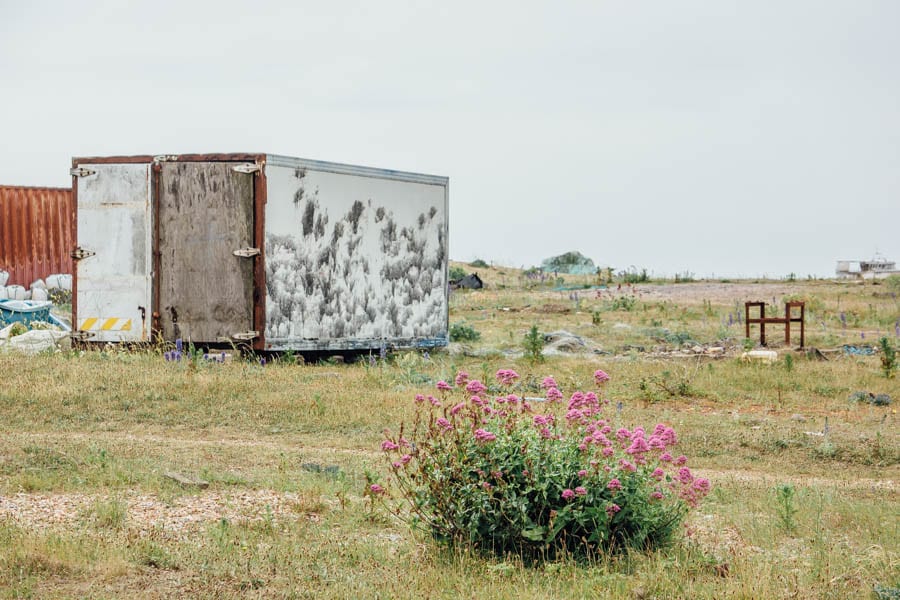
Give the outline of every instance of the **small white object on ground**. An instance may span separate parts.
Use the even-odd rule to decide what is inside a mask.
[[[741,359],[745,361],[749,361],[771,363],[776,362],[778,358],[778,352],[771,350],[753,350],[748,352],[744,352],[741,356]]]

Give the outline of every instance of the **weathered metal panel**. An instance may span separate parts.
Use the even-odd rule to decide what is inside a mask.
[[[78,163],[78,166],[95,170],[95,174],[77,178],[77,244],[88,256],[76,261],[76,301],[74,305],[75,328],[90,334],[89,340],[97,342],[127,342],[146,341],[150,339],[150,314],[152,291],[152,221],[150,197],[150,165],[146,163],[114,164]]]
[[[162,162],[159,182],[159,201],[157,217],[159,228],[158,250],[160,255],[159,300],[158,309],[164,339],[180,338],[198,343],[211,343],[230,340],[236,334],[253,331],[253,292],[255,258],[238,256],[233,252],[254,247],[254,175],[235,171],[233,162]]]
[[[10,275],[8,283],[27,287],[34,281],[56,273],[72,273],[72,263],[70,254],[74,246],[74,237],[73,217],[75,209],[71,189],[65,188],[25,187],[19,186],[0,186],[0,270],[8,271]]]
[[[265,220],[266,236],[266,345],[268,349],[327,350],[378,348],[381,344],[391,347],[429,347],[447,344],[448,314],[447,258],[448,254],[447,178],[272,156],[268,156],[266,170],[268,184]]]

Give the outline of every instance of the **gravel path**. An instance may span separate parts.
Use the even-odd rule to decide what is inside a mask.
[[[122,526],[144,534],[155,531],[179,537],[209,523],[225,519],[231,522],[259,522],[269,518],[299,517],[302,511],[298,510],[298,495],[290,493],[280,493],[268,490],[252,490],[230,493],[206,492],[195,495],[179,497],[167,503],[155,496],[132,493],[116,496],[75,493],[42,494],[30,493],[19,493],[9,496],[0,496],[0,521],[6,520],[29,529],[70,528],[78,525],[91,524],[101,503],[121,502],[125,509]],[[306,514],[306,518],[317,519],[316,515]]]

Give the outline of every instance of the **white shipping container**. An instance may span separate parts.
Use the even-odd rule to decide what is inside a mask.
[[[181,339],[204,345],[244,342],[259,350],[330,351],[443,346],[448,341],[448,178],[271,155],[224,154],[73,159],[78,220],[73,315],[77,328],[91,341],[145,341],[160,335],[167,340]]]

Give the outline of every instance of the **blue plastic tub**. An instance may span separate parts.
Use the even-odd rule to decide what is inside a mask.
[[[53,303],[49,301],[0,300],[0,326],[4,327],[15,322],[20,322],[28,324],[34,321],[50,321],[50,313]]]

